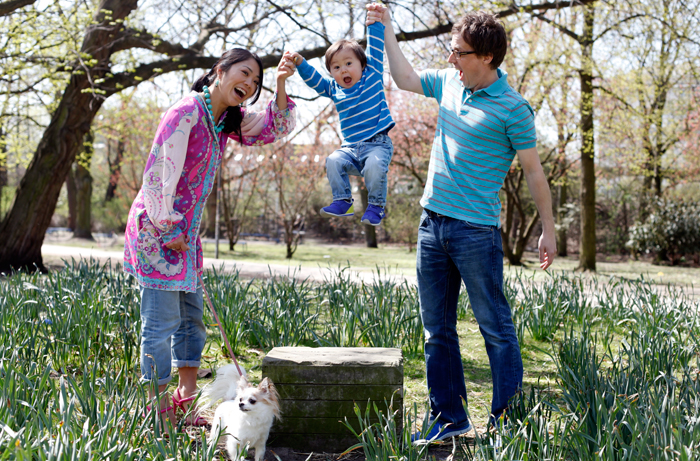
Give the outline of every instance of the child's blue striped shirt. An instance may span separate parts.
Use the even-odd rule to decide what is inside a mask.
[[[339,116],[342,134],[344,139],[342,146],[349,146],[368,139],[377,134],[391,129],[395,124],[391,117],[384,92],[383,81],[384,25],[376,21],[368,27],[368,35],[366,52],[367,64],[359,81],[350,88],[343,88],[332,78],[322,76],[316,69],[304,60],[298,67],[299,73],[306,84],[320,95],[331,98],[334,102]]]

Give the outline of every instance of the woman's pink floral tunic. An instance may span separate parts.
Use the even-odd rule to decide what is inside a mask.
[[[142,286],[162,290],[195,292],[198,286],[197,273],[201,273],[203,260],[199,230],[205,204],[214,184],[216,171],[220,164],[223,150],[229,138],[239,141],[236,135],[216,134],[213,122],[200,95],[193,91],[166,112],[159,125],[143,176],[143,184],[130,210],[125,235],[124,271],[134,275]],[[250,146],[261,145],[273,142],[289,134],[295,124],[294,103],[288,98],[288,109],[279,110],[274,97],[265,110],[260,112],[245,111],[242,126],[243,144]],[[189,238],[190,251],[181,252],[168,249],[166,245],[182,234]]]

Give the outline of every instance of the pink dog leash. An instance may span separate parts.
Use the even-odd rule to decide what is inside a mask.
[[[224,331],[218,316],[214,308],[208,293],[205,287],[201,274],[198,271],[198,277],[204,294],[208,303],[208,305],[216,321],[222,336],[228,349],[230,356],[233,360],[237,368],[240,377],[244,375],[239,364],[233,352],[229,342],[227,336]]]

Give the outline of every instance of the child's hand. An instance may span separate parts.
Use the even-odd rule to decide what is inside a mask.
[[[304,60],[303,56],[296,52],[290,52],[290,56],[291,60],[295,66],[296,66],[300,65],[303,61]]]
[[[292,52],[286,51],[283,56],[278,66],[277,71],[277,78],[278,82],[286,80],[290,76],[294,74],[296,67],[293,62],[291,56]]]
[[[368,26],[376,22],[380,22],[386,25],[390,20],[390,14],[388,8],[384,5],[377,3],[371,3],[366,6],[367,10],[366,25]]]

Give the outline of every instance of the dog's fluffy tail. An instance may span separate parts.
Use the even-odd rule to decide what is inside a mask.
[[[229,364],[217,369],[215,380],[203,389],[201,395],[198,406],[198,411],[202,412],[216,404],[220,400],[231,400],[235,399],[237,393],[238,383],[241,377],[235,364]],[[242,376],[246,376],[246,371],[241,367]]]

